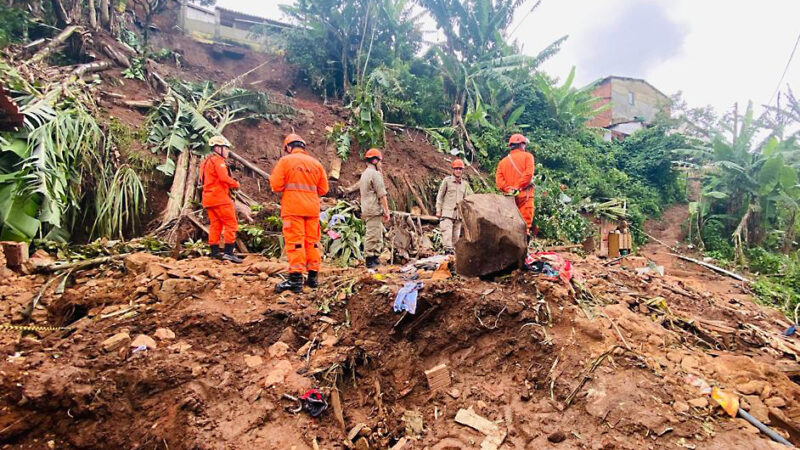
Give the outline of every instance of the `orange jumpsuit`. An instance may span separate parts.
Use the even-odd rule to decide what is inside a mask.
[[[209,232],[209,245],[213,246],[218,245],[224,229],[224,244],[235,244],[238,224],[233,200],[230,193],[230,189],[240,187],[239,183],[230,176],[230,172],[224,158],[218,154],[214,153],[203,161],[200,167],[200,180],[203,185],[202,198],[202,205],[206,210],[210,221]]]
[[[325,195],[329,189],[326,172],[318,160],[299,148],[294,148],[292,153],[280,159],[270,176],[271,189],[275,192],[282,193],[281,208],[284,241],[289,263],[289,273],[302,273],[306,271],[319,271],[321,264],[320,239],[321,235],[319,218],[320,210],[320,196]]]
[[[534,214],[534,198],[535,190],[531,182],[535,172],[535,162],[532,154],[519,149],[514,149],[506,157],[502,159],[498,165],[496,173],[496,185],[499,190],[506,193],[515,189],[521,191],[515,198],[517,206],[527,226],[527,230],[531,230]]]

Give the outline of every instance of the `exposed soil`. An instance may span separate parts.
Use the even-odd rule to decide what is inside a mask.
[[[797,337],[779,337],[788,324],[776,311],[706,289],[703,273],[682,267],[693,276],[676,275],[638,275],[630,265],[646,266],[644,257],[630,257],[623,266],[574,255],[578,289],[520,272],[493,282],[458,278],[424,282],[415,316],[392,313],[394,295],[404,282],[396,267],[383,269],[381,280],[360,269],[325,269],[322,288],[297,296],[272,294],[282,264],[251,256],[239,267],[202,258],[178,261],[138,253],[117,266],[81,272],[60,296],[50,285],[32,316],[32,324],[71,325],[75,331],[2,332],[0,440],[10,448],[314,448],[343,448],[347,430],[362,422],[371,448],[389,448],[404,436],[411,439],[405,448],[478,448],[485,436],[453,421],[459,408],[470,408],[508,433],[501,448],[779,448],[741,420],[727,418],[684,379],[692,373],[744,397],[744,407],[788,436],[780,420],[792,424],[800,418],[800,387],[787,375],[797,374]],[[19,313],[47,281],[44,276],[13,276],[0,281],[0,323],[25,323]],[[294,405],[281,395],[296,395],[317,386],[330,398],[332,386],[339,387],[346,431],[341,430],[331,406],[319,419],[289,411]],[[121,332],[156,337],[157,348],[134,352],[126,342],[118,349],[104,351],[103,341]],[[452,377],[452,386],[431,393],[423,371],[445,362]],[[423,432],[411,430],[412,415],[422,415]],[[649,258],[660,260],[659,250],[648,246]],[[656,237],[668,239],[670,226]]]

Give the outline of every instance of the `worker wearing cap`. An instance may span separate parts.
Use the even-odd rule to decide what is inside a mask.
[[[454,159],[451,164],[453,175],[444,178],[441,183],[438,193],[436,203],[436,214],[440,219],[440,228],[442,235],[442,242],[445,254],[454,254],[454,244],[460,239],[462,223],[458,213],[457,205],[468,195],[473,193],[469,183],[462,179],[463,171],[465,166],[461,159]]]
[[[202,187],[202,205],[206,211],[210,222],[208,242],[211,250],[212,257],[241,264],[242,260],[234,254],[234,247],[238,225],[233,199],[230,190],[239,188],[239,183],[231,177],[229,168],[226,161],[230,153],[231,143],[223,136],[213,136],[208,143],[213,152],[200,164],[199,176]],[[223,238],[224,251],[220,252],[219,243]]]
[[[516,204],[526,225],[526,230],[531,231],[534,214],[534,183],[533,178],[535,171],[535,162],[533,154],[526,151],[526,147],[529,142],[522,134],[515,134],[510,137],[508,145],[511,152],[499,162],[496,172],[496,187],[505,194],[515,196]]]
[[[281,215],[283,226],[284,243],[289,263],[289,279],[277,285],[275,290],[279,293],[288,290],[297,293],[303,290],[303,273],[309,274],[305,284],[312,288],[318,287],[318,274],[321,264],[320,237],[321,237],[319,216],[320,212],[320,196],[327,194],[329,187],[325,170],[318,160],[306,152],[306,143],[299,135],[290,134],[285,138],[283,149],[288,154],[279,160],[270,177],[270,183],[273,191],[281,194]]]
[[[367,151],[365,155],[367,167],[362,174],[359,183],[361,199],[361,212],[362,218],[365,222],[366,232],[364,242],[364,252],[367,268],[373,268],[379,265],[379,258],[383,245],[384,223],[388,224],[390,217],[386,188],[381,170],[382,162],[382,154],[378,149],[372,148]]]

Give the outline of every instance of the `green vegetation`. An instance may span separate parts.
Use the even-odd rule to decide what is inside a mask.
[[[97,219],[94,229],[102,236],[121,236],[124,231],[133,228],[135,218],[144,208],[145,194],[137,174],[132,170],[116,166],[110,155],[113,145],[95,119],[92,109],[94,102],[80,87],[63,84],[41,85],[31,84],[7,65],[0,63],[0,70],[25,118],[24,130],[3,133],[0,142],[0,240],[14,240],[27,241],[37,237],[53,240],[65,240],[75,231],[83,231],[84,216],[94,206],[92,213]],[[88,189],[95,193],[94,199],[84,195]]]

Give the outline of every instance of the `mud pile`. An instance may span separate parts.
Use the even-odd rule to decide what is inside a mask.
[[[519,272],[491,282],[465,279],[423,280],[415,315],[393,313],[394,296],[404,282],[398,267],[373,275],[361,269],[325,269],[321,289],[296,296],[271,294],[285,265],[251,256],[239,267],[203,258],[179,261],[137,253],[116,265],[75,273],[60,295],[59,283],[40,275],[6,277],[0,283],[1,323],[59,326],[69,329],[5,329],[0,336],[1,351],[0,441],[12,448],[313,448],[388,448],[399,443],[407,448],[478,448],[486,436],[453,420],[460,409],[468,409],[495,424],[504,434],[500,448],[778,448],[742,420],[729,418],[685,381],[689,373],[743,396],[742,406],[789,438],[800,415],[800,389],[791,377],[798,375],[796,338],[779,336],[788,324],[776,311],[697,289],[676,279],[635,270],[647,262],[635,256],[619,267],[569,254],[578,275],[570,285]],[[319,419],[291,411],[297,406],[283,395],[297,396],[313,386],[322,389],[330,405]],[[19,314],[41,293],[30,322]]]

